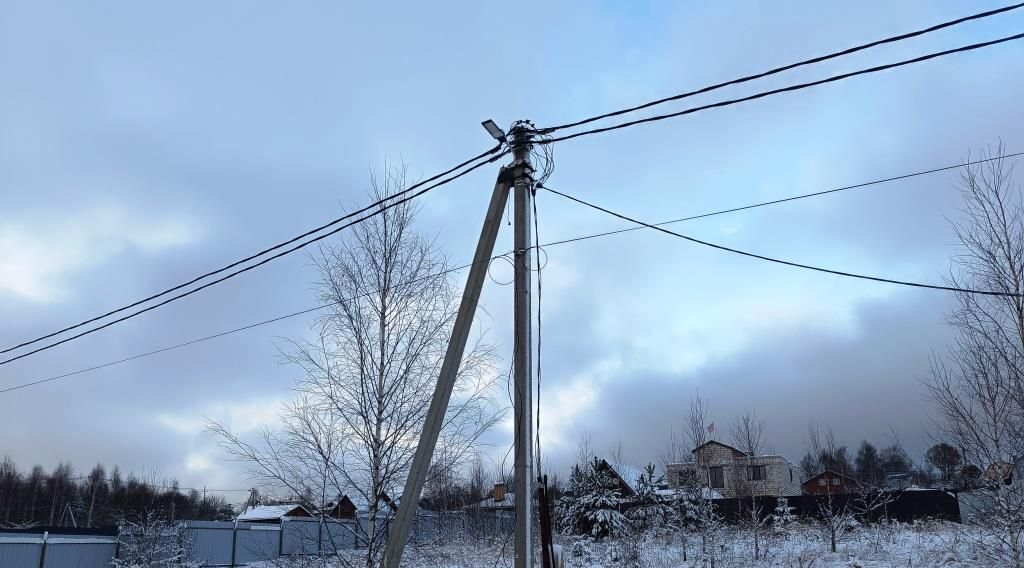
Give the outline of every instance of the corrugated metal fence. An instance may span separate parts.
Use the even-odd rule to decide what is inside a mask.
[[[34,534],[22,532],[0,532],[0,568],[61,568],[70,567],[93,568],[109,567],[117,549],[117,537],[108,535],[87,535],[50,533]]]
[[[255,562],[275,559],[281,556],[331,554],[338,551],[362,547],[369,526],[368,519],[350,520],[327,519],[322,525],[317,519],[286,518],[281,524],[207,521],[185,521],[185,546],[191,559],[209,567],[243,566]],[[118,552],[118,537],[113,534],[59,534],[55,532],[33,533],[0,531],[0,568],[108,568]],[[492,533],[496,534],[512,531],[512,515],[484,515],[469,513],[447,513],[441,515],[425,512],[418,515],[410,539],[419,544],[468,538],[475,539]],[[387,523],[380,522],[383,539],[387,534]]]
[[[235,566],[292,555],[316,555],[321,551],[331,554],[336,551],[357,548],[357,524],[354,520],[327,520],[321,525],[318,520],[294,519],[285,519],[281,524],[245,523],[201,521],[187,521],[186,525],[191,558],[204,562],[204,566]]]

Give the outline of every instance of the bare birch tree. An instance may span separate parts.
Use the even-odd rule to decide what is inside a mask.
[[[670,430],[668,439],[659,455],[660,464],[667,473],[669,464],[675,464],[684,463],[690,461],[692,456],[683,437],[682,437],[673,426]]]
[[[764,450],[766,423],[763,418],[758,418],[755,411],[748,410],[735,418],[730,427],[730,435],[734,446],[750,456],[757,456]]]
[[[707,419],[709,411],[707,401],[701,398],[699,391],[696,391],[690,402],[689,411],[682,426],[684,432],[688,437],[692,449],[699,447],[709,440],[709,435]]]
[[[592,463],[596,456],[594,451],[592,434],[585,428],[579,434],[577,439],[576,458],[576,465],[582,468],[587,466]]]
[[[615,464],[625,464],[624,453],[624,448],[620,437],[616,442],[610,445],[607,451],[608,459],[611,462]]]
[[[747,410],[735,418],[729,427],[730,437],[734,445],[746,455],[743,467],[734,467],[732,485],[739,500],[739,522],[742,528],[750,534],[753,546],[754,560],[759,560],[761,555],[761,546],[765,531],[770,519],[765,505],[756,498],[767,494],[767,480],[768,466],[757,457],[765,447],[766,423],[763,418],[758,418],[755,411]]]
[[[999,472],[1024,454],[1024,254],[1024,216],[1020,188],[1013,183],[1012,168],[1001,146],[983,155],[996,160],[963,167],[960,186],[963,199],[962,217],[952,223],[961,249],[953,257],[950,284],[960,288],[1008,292],[1011,297],[955,292],[955,304],[947,320],[959,334],[945,354],[934,355],[930,373],[923,381],[938,412],[936,423],[938,437],[957,447],[966,463],[984,472]],[[1024,495],[1019,484],[1008,485],[998,475],[988,480],[993,484],[988,490],[976,492],[983,534],[977,543],[991,558],[1006,566],[1024,567]]]
[[[312,259],[320,275],[314,292],[326,311],[312,323],[312,337],[292,338],[281,352],[283,359],[302,372],[296,386],[299,399],[282,412],[283,430],[266,434],[256,443],[248,443],[219,423],[210,424],[230,453],[248,464],[252,472],[268,482],[294,490],[308,487],[325,499],[347,493],[366,510],[366,566],[374,566],[383,548],[385,534],[381,529],[393,513],[393,499],[401,494],[438,375],[461,296],[454,279],[448,275],[449,264],[434,242],[414,232],[415,206],[407,202],[386,210],[351,229],[342,243],[322,245]],[[448,471],[466,464],[481,436],[504,416],[491,395],[496,379],[494,348],[479,339],[466,350],[435,454],[434,471]],[[389,168],[383,180],[372,176],[371,199],[380,200],[406,187],[405,168]]]

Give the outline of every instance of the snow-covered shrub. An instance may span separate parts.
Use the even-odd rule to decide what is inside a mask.
[[[594,560],[595,556],[592,547],[592,541],[585,539],[576,538],[568,545],[568,556],[574,564],[590,565]]]
[[[184,523],[177,523],[164,520],[151,510],[142,515],[137,521],[123,520],[119,528],[119,556],[111,562],[113,568],[198,568],[204,563],[193,558],[191,552],[191,542]]]

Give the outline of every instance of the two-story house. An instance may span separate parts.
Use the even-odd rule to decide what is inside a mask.
[[[688,486],[707,487],[725,498],[757,496],[794,496],[802,494],[798,468],[781,455],[750,455],[725,443],[711,440],[692,450],[693,462],[668,464],[666,473],[670,487],[684,487]]]

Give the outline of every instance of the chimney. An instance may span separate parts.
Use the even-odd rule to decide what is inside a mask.
[[[505,498],[505,484],[502,482],[496,482],[494,486],[493,496],[493,500],[497,503],[503,502]]]

